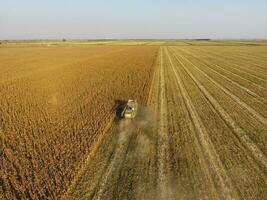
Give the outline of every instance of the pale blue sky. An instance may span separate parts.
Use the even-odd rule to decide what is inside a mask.
[[[267,0],[159,0],[84,0],[0,0],[0,39],[56,39],[67,38],[86,39],[115,38],[119,39],[164,38],[214,38],[219,39],[228,38],[255,38],[262,39],[267,38]]]

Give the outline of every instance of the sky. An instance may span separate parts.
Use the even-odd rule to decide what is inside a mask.
[[[69,39],[191,39],[200,38],[223,39],[267,39],[267,0],[94,0],[0,0],[0,40],[15,39],[60,39],[64,38]]]

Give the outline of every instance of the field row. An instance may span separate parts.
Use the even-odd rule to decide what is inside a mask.
[[[119,101],[135,97],[141,103],[146,101],[148,91],[153,70],[154,59],[157,55],[157,48],[151,47],[108,47],[100,48],[96,47],[78,48],[71,48],[41,48],[11,49],[7,51],[0,52],[0,57],[3,61],[0,65],[1,72],[0,79],[0,126],[2,146],[1,159],[1,181],[3,185],[1,193],[4,199],[26,198],[39,199],[54,198],[63,193],[72,180],[86,156],[99,136],[114,117],[116,113],[115,107]]]
[[[226,74],[222,75],[218,68],[221,67],[229,72],[233,72],[227,66],[207,64],[210,60],[197,59],[197,54],[185,48],[169,48],[165,50],[169,68],[172,69],[169,74],[173,74],[173,79],[172,83],[176,81],[177,88],[172,91],[180,96],[173,99],[181,103],[175,103],[176,112],[171,107],[168,111],[176,113],[176,122],[178,131],[174,131],[179,135],[173,134],[170,129],[170,135],[174,137],[170,141],[178,141],[189,135],[194,138],[186,140],[181,144],[174,143],[178,149],[173,154],[175,160],[173,169],[179,170],[178,174],[183,175],[182,177],[175,177],[176,180],[184,180],[191,176],[192,180],[188,180],[182,184],[186,191],[191,190],[191,194],[196,194],[195,198],[201,196],[212,195],[208,199],[220,198],[225,199],[246,199],[248,196],[257,199],[263,198],[264,190],[266,186],[264,171],[267,168],[266,151],[267,132],[266,109],[263,94],[253,90],[257,94],[256,97],[249,94],[244,88],[245,86],[241,83],[236,83],[236,79],[232,79]],[[182,160],[188,161],[181,167],[181,155],[185,154]],[[202,184],[203,188],[198,185],[192,190],[192,183],[197,184]],[[192,170],[187,176],[183,173],[188,169]],[[196,153],[192,154],[187,153],[195,149]],[[195,168],[196,161],[200,163],[199,167]],[[180,147],[184,145],[189,147],[185,148]],[[183,150],[185,150],[189,148],[188,152]],[[174,117],[170,117],[169,121]],[[192,140],[192,144],[188,143]]]
[[[267,160],[266,156],[267,126],[267,98],[266,47],[250,46],[197,46],[189,45],[155,47],[149,46],[125,46],[121,47],[109,46],[79,47],[10,47],[7,52],[0,48],[1,69],[0,80],[0,116],[1,164],[0,178],[1,185],[0,198],[7,199],[56,199],[63,194],[62,199],[238,199],[265,199],[267,185],[266,178]],[[128,99],[136,99],[140,105],[137,117],[133,121],[119,120],[114,116],[120,112],[117,106]]]
[[[162,47],[159,52],[148,100],[147,105],[151,113],[142,120],[149,122],[143,127],[133,129],[140,119],[139,118],[124,127],[131,132],[121,131],[121,122],[114,123],[102,145],[97,152],[91,163],[86,166],[84,172],[68,194],[66,199],[184,199],[262,199],[265,195],[265,189],[267,185],[265,177],[266,165],[266,144],[267,138],[265,88],[264,82],[258,82],[251,76],[246,77],[240,72],[234,71],[228,62],[214,63],[209,57],[218,58],[212,52],[208,53],[208,49],[201,47],[196,48],[176,47]],[[122,146],[121,138],[124,138]]]

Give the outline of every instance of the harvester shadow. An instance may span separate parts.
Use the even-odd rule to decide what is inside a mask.
[[[125,100],[118,99],[120,100],[115,100],[115,113],[116,111],[115,122],[116,122],[120,121],[122,118],[121,114],[127,103],[127,101]]]

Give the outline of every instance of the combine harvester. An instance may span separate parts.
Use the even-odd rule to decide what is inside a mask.
[[[128,100],[127,104],[126,105],[121,114],[121,117],[125,119],[133,119],[135,118],[137,114],[138,104],[136,100]]]

